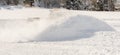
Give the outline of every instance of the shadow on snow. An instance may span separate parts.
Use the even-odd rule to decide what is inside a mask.
[[[104,31],[116,31],[106,23],[93,17],[83,15],[79,15],[77,16],[71,17],[70,19],[58,26],[53,26],[46,30],[41,34],[38,35],[35,39],[35,41],[52,41],[50,42],[55,41],[68,41],[80,39],[85,38],[89,38],[93,36],[95,32]]]

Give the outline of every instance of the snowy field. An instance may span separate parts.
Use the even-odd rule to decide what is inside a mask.
[[[84,11],[77,11],[62,9],[52,9],[34,8],[29,8],[15,7],[13,8],[9,7],[5,8],[1,7],[0,12],[0,55],[119,55],[120,53],[120,12],[110,12]]]

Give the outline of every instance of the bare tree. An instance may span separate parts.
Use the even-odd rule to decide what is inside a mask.
[[[110,11],[114,11],[115,9],[115,0],[109,0],[108,3],[109,12]]]

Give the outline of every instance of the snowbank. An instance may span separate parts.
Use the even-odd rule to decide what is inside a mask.
[[[109,15],[104,17],[104,13],[99,12],[95,12],[79,11],[71,11],[63,9],[49,9],[31,8],[22,8],[24,9],[7,10],[0,10],[0,41],[7,42],[20,42],[37,41],[66,41],[75,40],[83,38],[88,38],[94,36],[94,33],[101,31],[115,31],[115,28],[109,25],[109,22],[106,22],[102,19],[107,17],[112,14],[114,13],[106,13]],[[101,19],[101,14],[103,15]],[[117,14],[117,12],[115,13]],[[119,15],[115,15],[117,16]]]

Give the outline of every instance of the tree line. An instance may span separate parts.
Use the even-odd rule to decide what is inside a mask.
[[[33,6],[41,7],[48,8],[61,8],[62,7],[63,8],[75,10],[89,10],[104,11],[112,11],[116,10],[115,6],[116,0],[0,0],[0,5],[20,5],[32,7]]]

